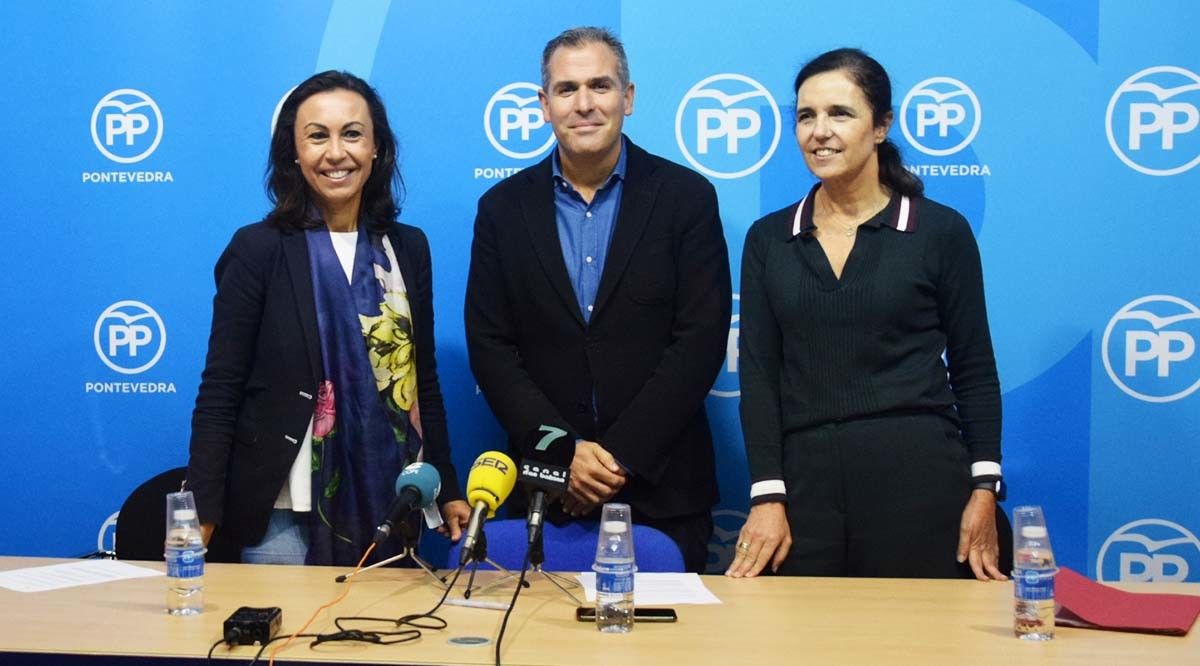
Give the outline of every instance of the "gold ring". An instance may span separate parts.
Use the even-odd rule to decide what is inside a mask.
[[[743,553],[747,553],[750,549],[750,542],[741,542],[736,545],[737,550]]]

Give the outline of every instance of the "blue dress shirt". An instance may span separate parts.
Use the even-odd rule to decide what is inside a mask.
[[[622,149],[617,163],[602,187],[598,189],[590,203],[586,202],[578,192],[562,175],[558,154],[555,149],[552,160],[557,230],[566,267],[583,319],[589,322],[619,210],[626,167],[626,146],[622,137]]]

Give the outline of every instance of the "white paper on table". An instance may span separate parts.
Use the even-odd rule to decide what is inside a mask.
[[[721,600],[706,587],[697,573],[635,573],[634,594],[634,606],[655,605],[700,604],[722,604]],[[577,577],[583,587],[588,601],[593,603],[596,598],[596,574],[592,572],[582,572]]]
[[[36,592],[129,579],[166,575],[161,571],[112,560],[83,560],[76,562],[11,570],[0,572],[0,586],[19,592]]]

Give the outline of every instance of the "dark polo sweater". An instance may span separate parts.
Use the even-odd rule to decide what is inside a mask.
[[[942,415],[960,428],[972,461],[1000,461],[1001,398],[987,318],[979,250],[967,221],[953,209],[924,198],[893,197],[885,209],[859,227],[856,241],[838,280],[813,232],[814,188],[804,200],[763,217],[750,227],[744,246],[740,300],[740,345],[741,417],[752,482],[781,480],[782,442],[790,434],[826,424],[858,419],[925,413]],[[752,492],[755,501],[783,498],[776,493]]]

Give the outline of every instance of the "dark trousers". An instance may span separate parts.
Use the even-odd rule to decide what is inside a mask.
[[[713,532],[713,522],[711,512],[707,511],[672,518],[653,520],[638,516],[634,511],[634,522],[654,528],[664,533],[674,541],[682,554],[686,571],[703,574],[707,566],[708,554],[708,544]]]
[[[911,415],[858,420],[813,428],[784,437],[783,465],[788,497],[787,511],[794,544],[779,573],[789,575],[888,577],[957,578],[969,575],[969,567],[955,561],[961,515],[970,494],[969,457],[955,424],[937,415]]]

